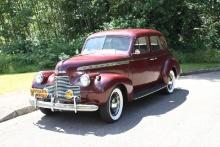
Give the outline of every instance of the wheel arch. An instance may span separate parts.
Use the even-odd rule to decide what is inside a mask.
[[[122,92],[125,102],[131,101],[133,92],[133,87],[132,82],[128,77],[127,75],[123,74],[119,74],[107,73],[109,74],[104,73],[106,74],[101,74],[101,80],[103,91],[108,92],[108,96],[112,90],[117,87],[119,87]]]
[[[128,101],[128,96],[129,98],[126,86],[122,83],[120,83],[117,85],[115,86],[117,87],[121,90],[123,97],[124,103],[125,105]]]
[[[168,81],[168,76],[171,69],[174,73],[176,78],[180,75],[180,68],[179,64],[175,58],[171,58],[166,60],[162,69],[162,78],[165,83],[169,82]]]
[[[172,72],[173,71],[176,78],[177,78],[177,71],[175,66],[173,66],[172,68]]]

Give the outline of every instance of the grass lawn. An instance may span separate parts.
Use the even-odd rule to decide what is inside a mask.
[[[183,74],[184,72],[188,72],[200,70],[211,69],[220,69],[220,63],[211,63],[213,64],[205,63],[195,63],[191,64],[182,64],[180,65],[182,69]]]
[[[9,92],[13,92],[25,89],[29,89],[31,86],[32,81],[36,73],[24,73],[20,74],[16,74],[0,75],[0,94],[8,93]],[[183,72],[187,72],[199,70],[208,69],[216,69],[216,68],[220,69],[220,63],[212,64],[206,64],[201,63],[203,64],[181,64],[181,67]]]
[[[20,74],[14,74],[0,75],[0,94],[4,94],[5,93],[17,91],[25,89],[29,89],[31,87],[32,81],[36,73],[24,73]]]

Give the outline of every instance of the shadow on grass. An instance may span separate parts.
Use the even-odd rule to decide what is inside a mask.
[[[128,104],[124,110],[122,118],[116,122],[111,124],[106,123],[101,120],[97,112],[83,112],[75,114],[72,112],[66,112],[58,113],[52,116],[44,116],[34,124],[42,129],[63,133],[70,134],[85,135],[92,134],[98,136],[104,136],[110,134],[117,134],[128,131],[136,126],[144,117],[153,116],[159,116],[173,110],[179,106],[186,101],[189,91],[184,89],[177,89],[172,95],[162,95],[161,93],[157,93],[144,98],[133,102]]]

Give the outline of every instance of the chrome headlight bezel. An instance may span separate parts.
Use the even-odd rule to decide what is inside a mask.
[[[36,83],[41,84],[43,82],[44,78],[42,73],[40,71],[35,77],[35,79]]]
[[[87,74],[83,74],[80,78],[80,85],[84,87],[90,86],[89,85],[91,81],[90,78]]]

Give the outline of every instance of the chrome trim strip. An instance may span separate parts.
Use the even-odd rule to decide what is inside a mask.
[[[164,86],[156,90],[149,93],[143,95],[139,97],[134,98],[134,100],[136,100],[144,97],[154,93],[168,86]]]
[[[98,110],[99,107],[97,105],[81,104],[67,104],[57,103],[53,103],[54,105],[53,104],[53,109],[61,110],[66,111],[74,111],[72,112],[79,111],[94,111]],[[51,109],[51,102],[47,102],[41,101],[36,100],[36,106],[39,107]],[[35,101],[33,97],[31,97],[30,100],[31,105],[34,105]]]
[[[63,70],[64,71],[59,71],[58,69],[58,73],[61,74],[65,74],[67,72]]]
[[[146,57],[144,58],[140,58],[132,59],[129,61],[135,61],[148,60],[150,58]]]
[[[92,65],[84,66],[76,68],[78,69],[76,70],[80,71],[91,69],[94,69],[106,67],[109,67],[121,65],[129,64],[129,60],[124,61],[114,62],[100,64]]]

